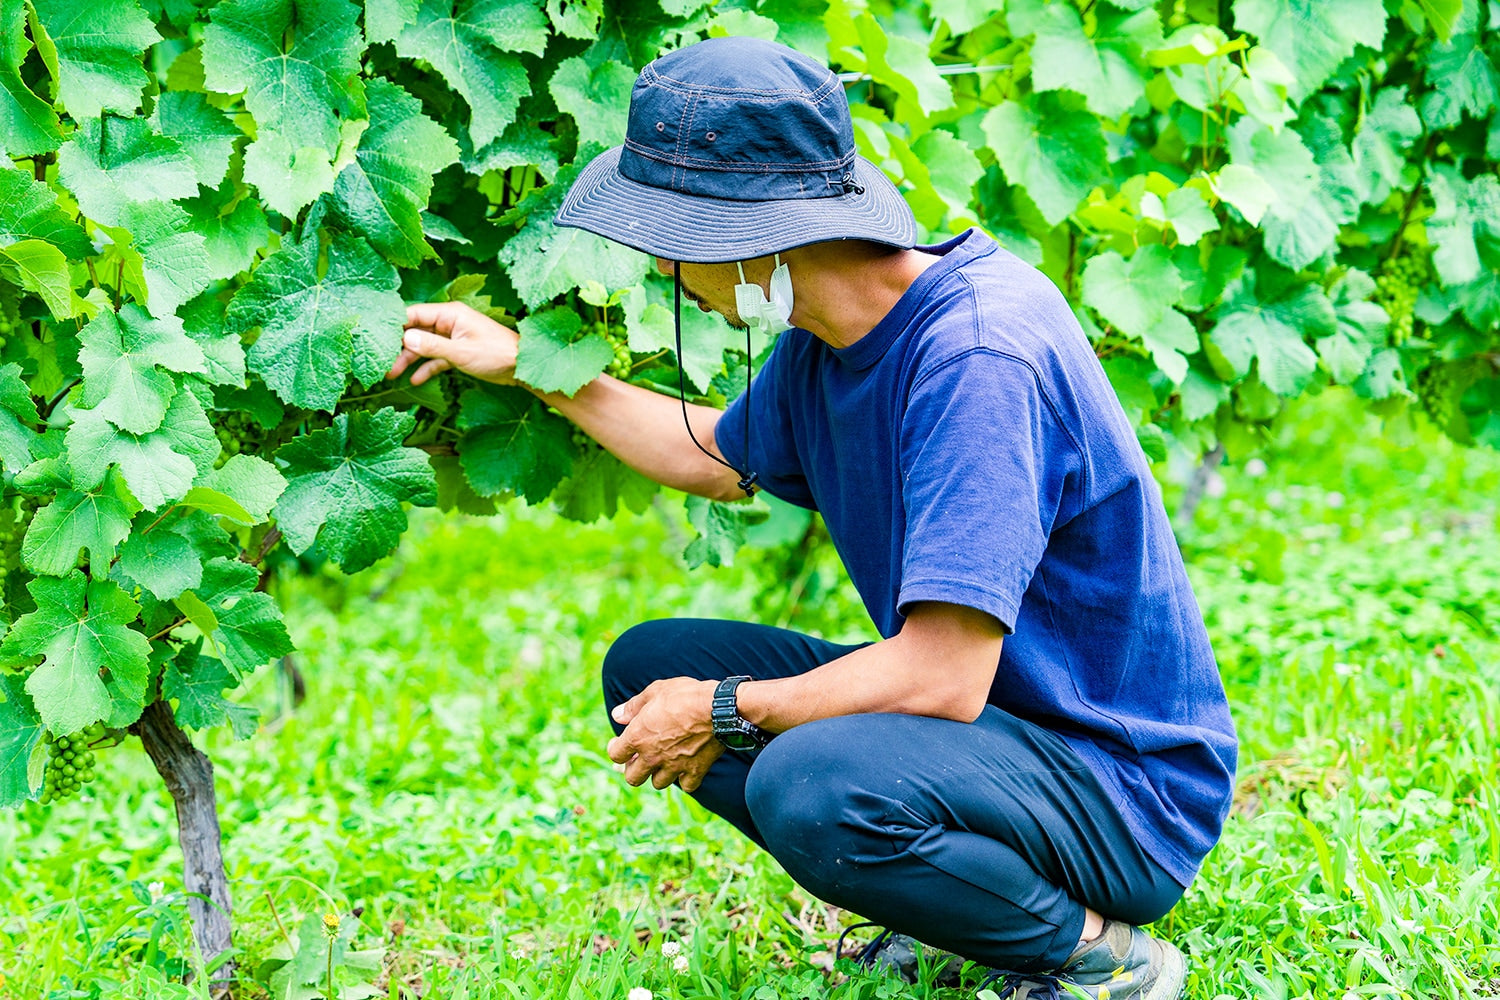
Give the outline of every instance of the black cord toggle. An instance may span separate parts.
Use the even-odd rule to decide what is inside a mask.
[[[865,188],[857,183],[852,173],[844,176],[841,182],[843,185],[845,194],[851,193],[861,195],[865,194]]]
[[[740,479],[737,485],[745,493],[747,497],[753,497],[758,489],[758,482],[759,476],[757,472],[752,472]]]

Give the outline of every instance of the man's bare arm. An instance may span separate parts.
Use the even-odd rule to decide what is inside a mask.
[[[913,608],[900,633],[794,677],[741,683],[736,698],[742,716],[774,733],[827,717],[878,712],[913,714],[972,723],[984,709],[1000,656],[1004,632],[999,622],[983,612],[952,604],[924,603]],[[716,682],[679,677],[658,681],[615,709],[614,720],[627,728],[607,745],[609,758],[625,765],[626,780],[636,786],[650,779],[658,789],[677,781],[685,791],[694,791],[723,749],[712,736],[711,705]]]
[[[684,426],[679,400],[603,375],[571,396],[537,391],[514,377],[519,336],[513,331],[466,305],[450,302],[409,306],[403,349],[386,377],[396,378],[417,360],[427,359],[412,373],[412,383],[418,384],[451,367],[492,383],[522,386],[562,413],[627,465],[664,485],[716,499],[734,499],[743,496],[737,485],[739,475],[714,461],[695,448]],[[694,434],[704,447],[722,458],[713,439],[719,410],[689,403],[687,410]]]

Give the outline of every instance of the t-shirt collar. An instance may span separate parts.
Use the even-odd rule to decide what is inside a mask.
[[[866,335],[847,347],[830,349],[841,363],[855,370],[865,369],[875,364],[907,327],[930,289],[959,267],[996,246],[991,238],[975,227],[941,244],[918,245],[915,249],[937,255],[942,258],[916,278],[894,306]]]

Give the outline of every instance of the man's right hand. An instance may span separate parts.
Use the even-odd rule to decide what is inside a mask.
[[[412,384],[419,385],[440,372],[454,368],[481,380],[502,384],[514,384],[518,339],[517,333],[461,302],[414,304],[408,307],[402,349],[386,377],[397,378],[416,360],[427,358],[411,375]]]

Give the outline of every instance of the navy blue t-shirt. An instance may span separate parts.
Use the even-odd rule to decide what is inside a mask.
[[[1049,280],[977,230],[927,251],[941,255],[871,332],[847,348],[835,349],[800,328],[784,332],[753,384],[749,458],[743,455],[746,397],[735,400],[721,416],[714,437],[728,460],[756,472],[773,495],[819,512],[881,636],[897,634],[911,605],[928,600],[972,607],[994,615],[1008,631],[988,703],[1060,733],[1114,792],[1141,847],[1180,883],[1187,885],[1219,835],[1230,803],[1238,747],[1212,650],[1154,479],[1136,436],[1070,307]]]

